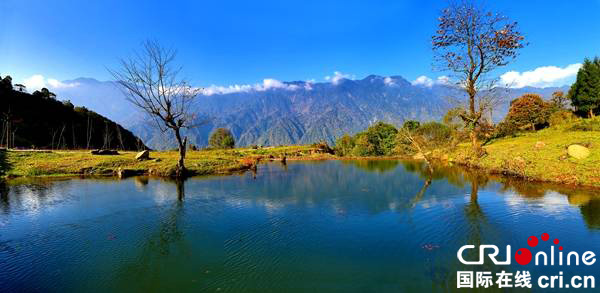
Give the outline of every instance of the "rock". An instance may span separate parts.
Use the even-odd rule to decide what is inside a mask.
[[[123,178],[139,175],[143,175],[143,171],[137,170],[127,169],[119,168],[117,171],[117,176],[122,179]]]
[[[568,155],[574,158],[579,159],[583,159],[589,156],[591,154],[590,153],[589,149],[583,146],[577,144],[573,144],[568,147],[567,151]]]
[[[136,154],[135,159],[139,161],[148,160],[150,159],[150,153],[147,149]]]
[[[541,141],[537,141],[539,142],[536,142],[535,147],[537,149],[541,149],[545,147],[547,145],[543,142]]]
[[[105,150],[107,149],[102,150],[98,149],[99,150],[92,150],[90,153],[93,155],[119,155],[119,153],[115,150]]]

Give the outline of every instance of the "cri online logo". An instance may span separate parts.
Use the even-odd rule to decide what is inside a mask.
[[[553,239],[553,244],[550,248],[550,252],[549,256],[545,251],[540,251],[535,254],[535,258],[529,248],[521,248],[516,251],[514,255],[515,261],[521,265],[528,265],[533,259],[536,266],[541,264],[546,265],[554,265],[557,258],[557,265],[561,266],[565,264],[568,266],[572,264],[579,266],[580,260],[584,264],[590,266],[596,262],[595,253],[591,251],[586,251],[580,256],[578,252],[572,251],[565,256],[563,254],[563,246],[558,246],[558,256],[556,256],[555,250],[555,246],[560,243],[559,239]],[[499,253],[499,248],[495,245],[479,245],[479,259],[476,261],[468,261],[463,258],[463,252],[468,249],[474,249],[475,245],[464,245],[458,250],[457,255],[458,259],[465,265],[483,265],[486,253],[495,265],[511,265],[511,245],[506,245],[506,260],[502,261],[496,259]],[[536,236],[530,236],[527,241],[528,246],[532,248],[537,246],[540,242]],[[551,238],[548,233],[544,233],[540,236],[542,241],[547,241]]]

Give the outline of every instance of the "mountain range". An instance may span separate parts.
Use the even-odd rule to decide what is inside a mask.
[[[360,80],[342,79],[318,83],[302,81],[284,82],[266,79],[264,85],[221,88],[208,88],[198,98],[192,109],[198,114],[198,126],[187,131],[190,142],[198,146],[206,146],[211,132],[219,126],[232,130],[238,146],[304,144],[326,141],[330,144],[345,133],[352,134],[362,130],[377,121],[383,121],[399,126],[406,120],[440,120],[453,105],[452,100],[464,98],[464,93],[454,86],[445,84],[415,85],[400,76],[387,77],[372,75]],[[176,145],[169,134],[162,133],[143,114],[127,101],[114,82],[102,82],[87,77],[63,82],[73,86],[51,89],[62,99],[69,99],[75,104],[85,106],[120,123],[142,139],[149,146],[156,149],[172,148]],[[526,87],[517,89],[507,88],[500,91],[506,98],[492,113],[494,120],[499,121],[506,113],[511,100],[525,93],[537,93],[547,98],[556,90],[568,91],[568,87],[556,88],[540,88]]]

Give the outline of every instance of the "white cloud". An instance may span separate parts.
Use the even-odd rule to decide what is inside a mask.
[[[38,90],[45,87],[51,90],[53,89],[68,88],[75,87],[79,85],[78,83],[64,83],[52,78],[46,78],[42,75],[37,74],[23,80],[22,84],[25,85],[28,91],[31,92]]]
[[[248,85],[242,85],[220,86],[212,85],[203,89],[203,95],[223,94],[227,94],[243,92],[258,91],[264,91],[272,89],[296,90],[300,88],[299,85],[287,84],[275,79],[268,78],[264,79],[262,84]]]
[[[434,80],[424,75],[420,76],[412,82],[412,85],[416,85],[420,86],[431,87],[434,85],[450,85],[451,83],[450,78],[447,76],[440,76],[438,77]]]
[[[448,76],[441,76],[437,78],[436,83],[438,84],[445,85],[449,85],[451,84],[450,79]]]
[[[516,71],[511,71],[507,72],[501,76],[501,84],[509,87],[520,88],[527,86],[540,87],[547,87],[568,85],[572,83],[581,65],[580,63],[575,63],[562,68],[555,66],[549,66],[539,67],[531,71],[526,71],[521,73]]]
[[[326,76],[324,80],[331,81],[332,84],[336,85],[343,79],[354,79],[354,76],[349,74],[345,74],[341,72],[337,71],[335,71],[333,75],[334,76]]]
[[[304,86],[304,89],[308,91],[312,90],[313,89],[313,85],[315,82],[315,80],[314,79],[310,79],[308,80],[307,80]]]
[[[395,80],[394,82],[393,78],[389,77],[385,77],[384,80],[384,84],[389,85],[387,86],[391,86],[395,85]]]
[[[434,83],[432,79],[426,76],[422,75],[423,76],[420,76],[411,83],[414,85],[419,85],[429,87],[433,86]]]

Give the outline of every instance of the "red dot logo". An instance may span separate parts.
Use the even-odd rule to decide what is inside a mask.
[[[527,241],[527,242],[530,247],[534,247],[538,245],[538,238],[535,236],[530,236]]]
[[[532,254],[529,249],[525,248],[520,248],[522,249],[517,250],[515,254],[515,261],[521,265],[526,265],[531,262],[532,258]]]
[[[548,241],[549,239],[550,238],[548,233],[543,233],[541,236],[542,240],[544,241]]]
[[[554,244],[559,244],[559,239],[554,239]]]

